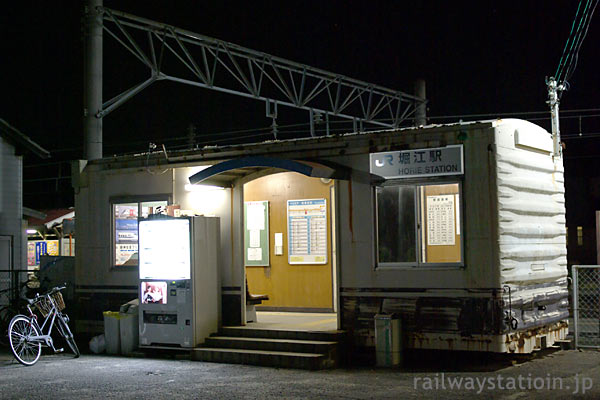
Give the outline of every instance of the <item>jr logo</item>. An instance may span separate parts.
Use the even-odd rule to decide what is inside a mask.
[[[375,165],[378,167],[384,167],[385,163],[384,161],[385,159],[391,167],[392,164],[393,166],[393,156],[391,155],[385,155],[384,158],[384,160],[377,159],[375,161]]]

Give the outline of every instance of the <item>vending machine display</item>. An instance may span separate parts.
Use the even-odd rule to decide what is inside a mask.
[[[184,348],[193,347],[203,342],[206,337],[217,331],[220,318],[219,308],[220,288],[220,280],[218,275],[219,219],[214,217],[187,217],[177,218],[162,216],[139,219],[139,249],[140,343],[141,347],[176,346]]]
[[[141,284],[141,291],[142,295],[141,300],[142,304],[167,304],[167,282],[163,281],[155,281],[151,282],[147,281],[143,281]]]

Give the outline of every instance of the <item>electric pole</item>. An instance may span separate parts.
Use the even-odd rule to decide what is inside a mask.
[[[564,84],[558,84],[554,77],[552,77],[547,80],[548,96],[547,104],[549,105],[551,114],[551,122],[553,143],[554,153],[554,157],[561,157],[562,153],[560,138],[559,111],[560,93],[565,89]]]

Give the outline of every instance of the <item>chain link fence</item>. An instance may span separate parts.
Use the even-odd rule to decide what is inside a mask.
[[[596,265],[572,265],[573,291],[573,304],[575,347],[600,348],[600,266]]]
[[[8,305],[18,298],[19,294],[19,289],[22,282],[26,282],[28,278],[28,271],[8,270],[0,270],[0,307]]]

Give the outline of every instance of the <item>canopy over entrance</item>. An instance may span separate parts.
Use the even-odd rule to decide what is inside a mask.
[[[264,170],[272,170],[272,173],[289,171],[299,173],[311,177],[331,179],[349,179],[350,175],[350,169],[346,167],[319,162],[299,160],[294,160],[270,157],[257,156],[228,160],[212,166],[189,177],[190,184],[206,184],[224,187],[232,187],[235,180]]]

